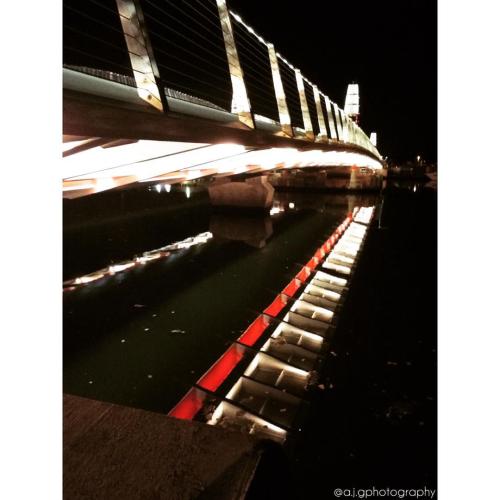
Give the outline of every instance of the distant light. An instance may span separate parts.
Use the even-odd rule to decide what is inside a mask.
[[[156,190],[159,194],[161,191],[162,186],[161,184],[157,184],[155,187]]]
[[[290,202],[289,204],[289,208],[292,209],[296,208],[295,207],[295,206],[294,202]]]
[[[186,192],[185,190],[186,198],[188,198],[189,199],[191,195],[191,190],[189,186],[187,187],[186,188]]]
[[[416,192],[417,190],[417,186],[415,185],[413,189],[413,192]]]
[[[170,193],[171,191],[171,187],[173,187],[169,184],[164,184],[164,188],[167,193]]]

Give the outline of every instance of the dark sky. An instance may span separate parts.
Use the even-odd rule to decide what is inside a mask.
[[[347,83],[358,82],[360,86],[361,125],[366,134],[376,130],[378,137],[378,149],[383,155],[396,160],[409,159],[419,154],[430,161],[437,159],[437,6],[434,0],[396,0],[357,1],[309,0],[305,2],[293,2],[281,0],[227,0],[228,6],[235,11],[267,41],[274,43],[277,50],[322,90],[343,108]]]

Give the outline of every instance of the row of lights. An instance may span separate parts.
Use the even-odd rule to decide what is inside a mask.
[[[63,282],[63,291],[72,291],[78,286],[84,285],[101,279],[107,276],[112,276],[138,265],[142,265],[154,260],[164,257],[167,257],[174,251],[190,248],[192,246],[205,243],[214,236],[211,232],[205,232],[199,234],[154,250],[143,252],[142,256],[137,257],[132,260],[114,264],[102,269],[74,279]]]

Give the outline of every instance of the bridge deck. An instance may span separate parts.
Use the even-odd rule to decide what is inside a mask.
[[[344,151],[358,152],[379,161],[377,157],[368,151],[356,145],[339,142],[324,143],[273,135],[266,131],[251,129],[237,122],[226,123],[172,112],[162,113],[132,102],[126,102],[65,89],[63,95],[63,133],[68,135],[128,139],[138,140],[143,139],[155,140],[212,143],[235,143],[250,147],[292,147],[301,150]]]

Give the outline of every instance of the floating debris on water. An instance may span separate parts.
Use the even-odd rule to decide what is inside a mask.
[[[149,329],[147,326],[145,329],[144,327],[144,331],[149,331]]]
[[[153,376],[152,374],[148,374],[147,376],[150,380],[151,378],[152,380]]]
[[[89,384],[93,384],[93,381],[91,380],[88,381]]]
[[[182,333],[182,334],[186,333],[186,331],[181,329],[175,329],[171,330],[171,333]]]
[[[397,362],[389,361],[387,361],[387,365],[392,366],[397,366],[398,364]]]
[[[134,304],[134,307],[138,308],[142,308],[146,306],[142,304],[141,304]]]
[[[121,343],[125,343],[127,341],[125,339],[121,339]]]

